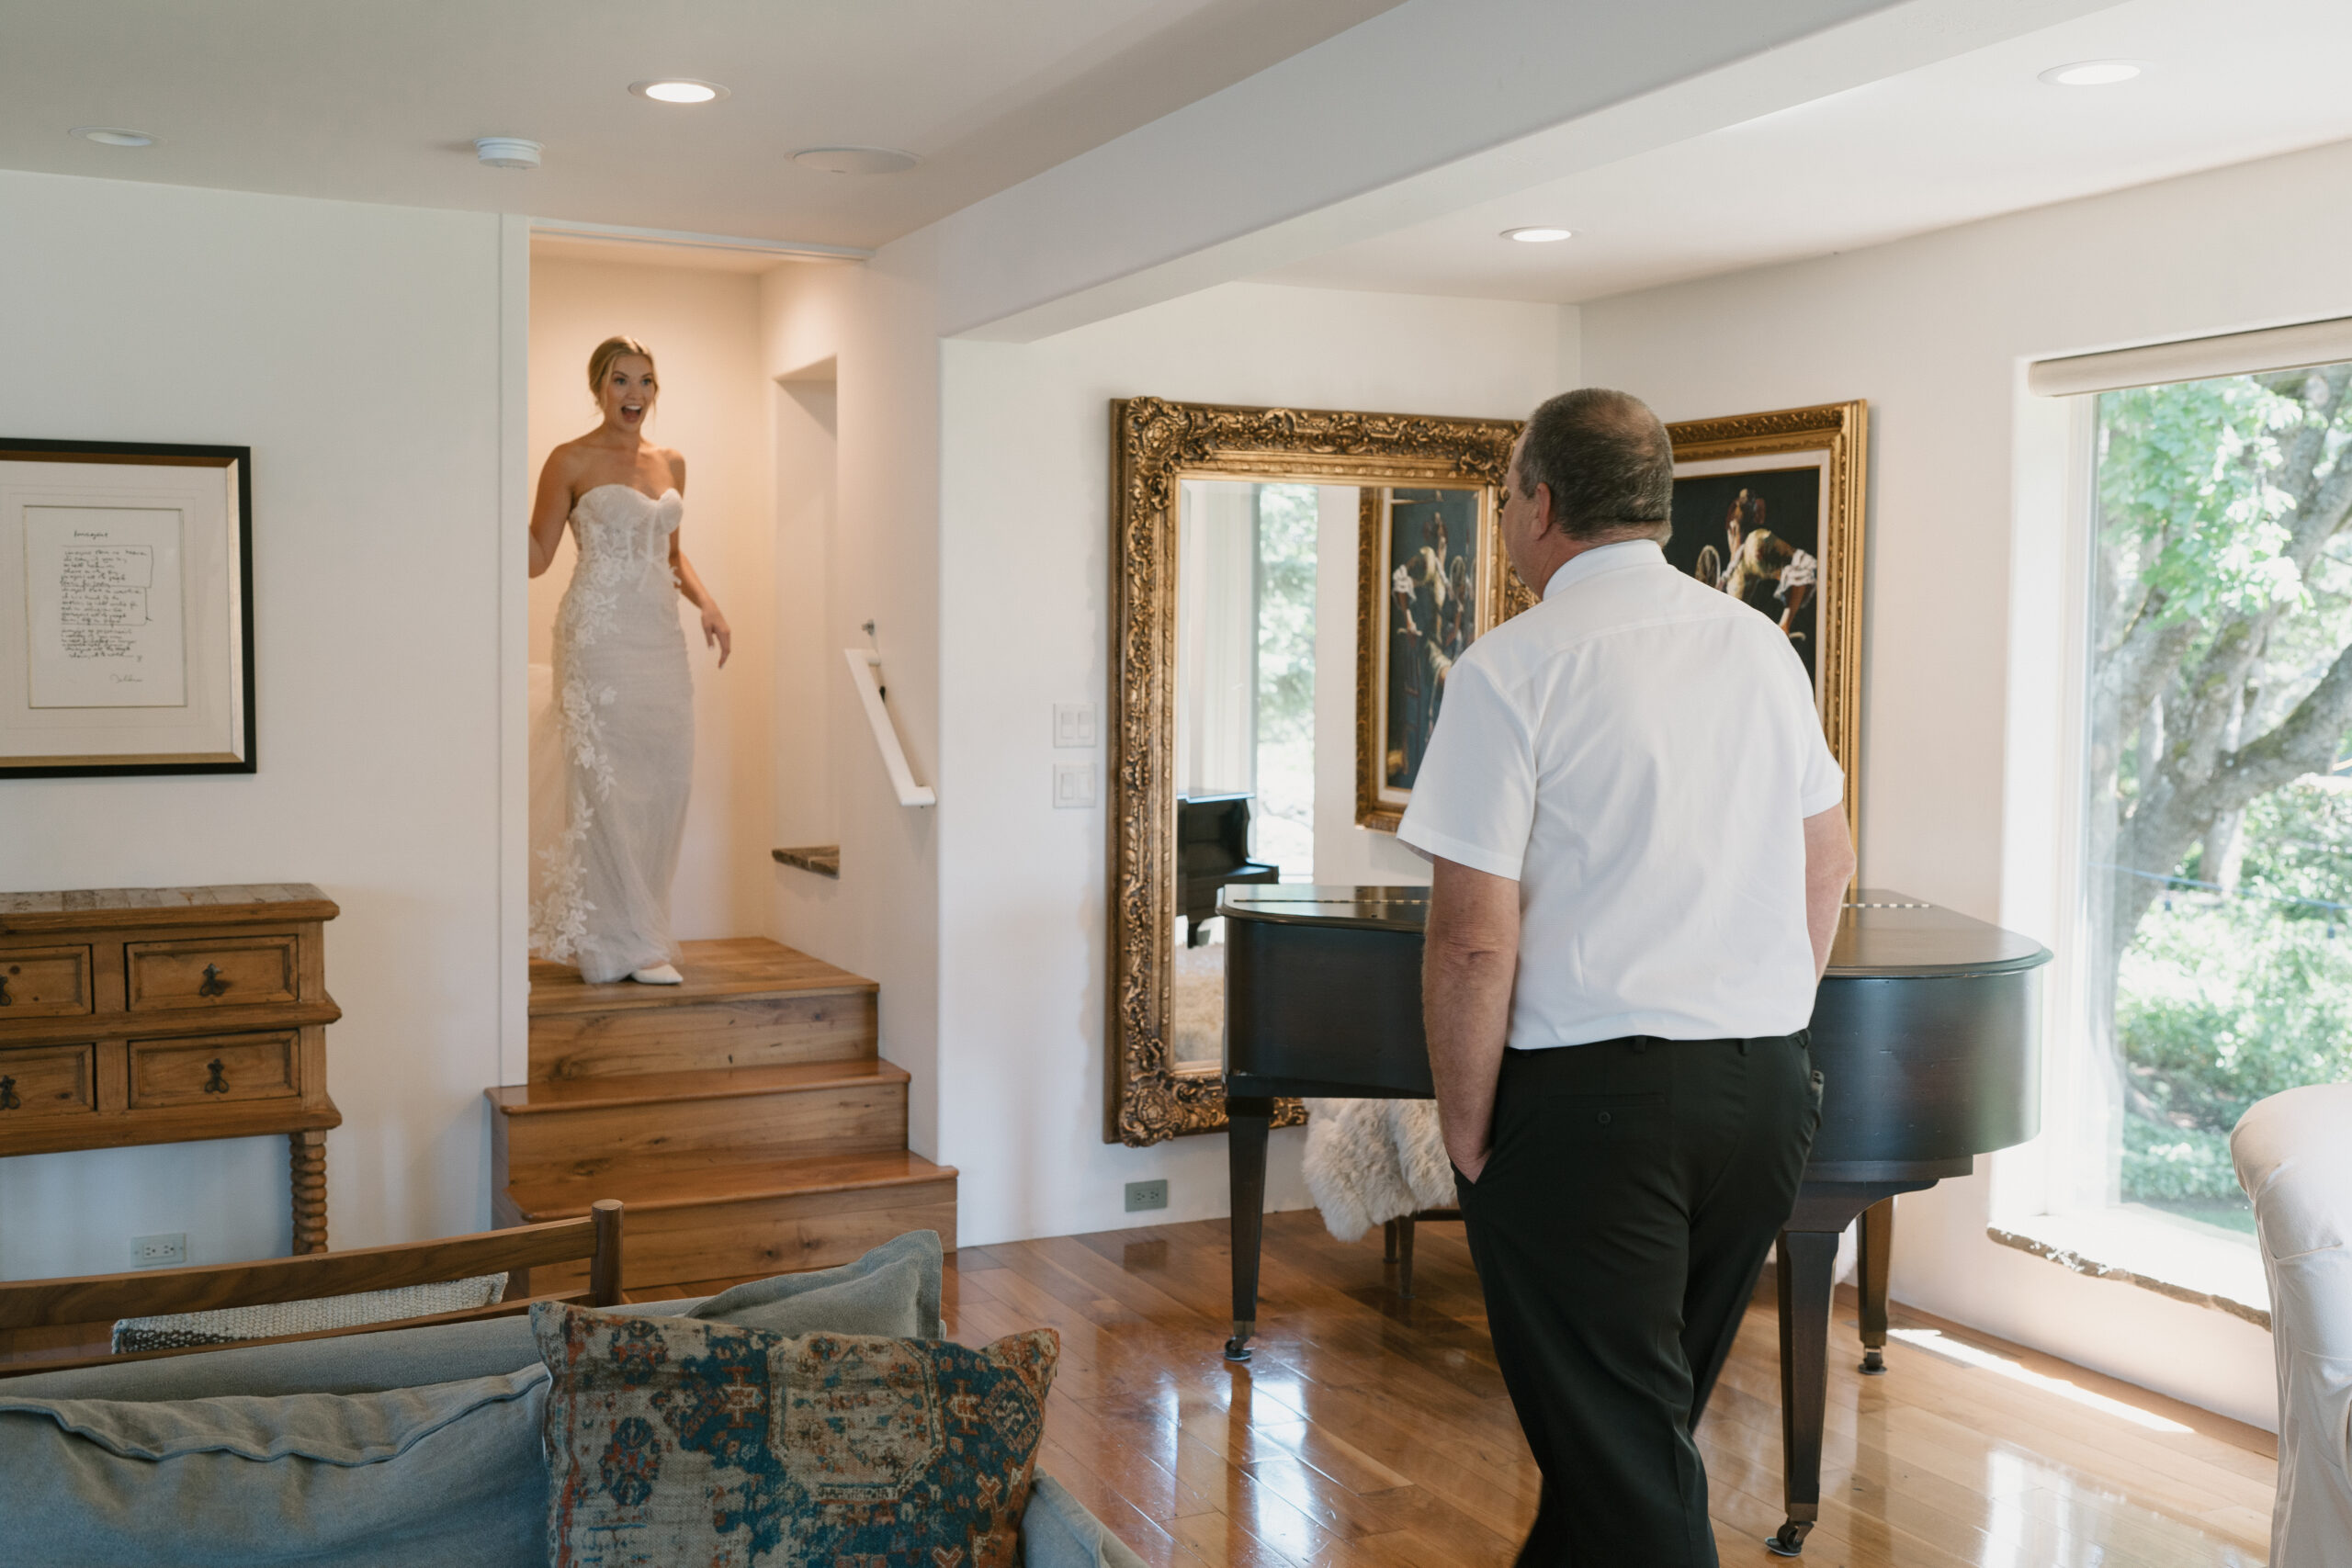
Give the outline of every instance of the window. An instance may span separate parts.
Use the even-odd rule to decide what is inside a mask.
[[[2226,1136],[2253,1101],[2295,1085],[2352,1078],[2352,363],[2105,391],[2096,398],[2095,548],[2089,619],[2080,977],[2095,1083],[2076,1121],[2075,1189],[2080,1195],[2251,1236],[2252,1217],[2232,1171]]]

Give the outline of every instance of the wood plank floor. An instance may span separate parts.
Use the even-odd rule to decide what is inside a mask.
[[[951,1258],[945,1301],[950,1336],[970,1344],[1043,1323],[1064,1337],[1041,1463],[1152,1564],[1189,1568],[1489,1568],[1509,1563],[1532,1516],[1538,1483],[1492,1359],[1476,1280],[1457,1224],[1420,1226],[1414,1300],[1396,1296],[1376,1235],[1343,1247],[1309,1213],[1269,1215],[1256,1357],[1245,1367],[1224,1362],[1228,1256],[1223,1221],[964,1249]],[[1890,1344],[1886,1377],[1860,1378],[1849,1303],[1834,1332],[1822,1518],[1802,1558],[1817,1567],[2256,1564],[2265,1560],[2276,1448],[2267,1435],[2057,1361],[1896,1310],[1895,1322],[2001,1358],[1989,1369],[1909,1342]],[[1701,1433],[1723,1562],[1777,1563],[1760,1542],[1781,1522],[1776,1329],[1768,1294],[1750,1314]]]

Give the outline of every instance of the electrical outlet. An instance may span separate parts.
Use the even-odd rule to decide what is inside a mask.
[[[1127,1182],[1125,1187],[1125,1210],[1130,1213],[1149,1210],[1164,1210],[1168,1205],[1168,1181],[1164,1179]]]
[[[132,1266],[140,1269],[183,1266],[187,1262],[187,1236],[183,1232],[135,1237],[131,1239]]]

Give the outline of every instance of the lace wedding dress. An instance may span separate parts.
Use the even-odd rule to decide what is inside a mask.
[[[571,518],[579,557],[555,621],[551,687],[534,713],[531,765],[532,892],[529,941],[536,955],[573,964],[589,983],[609,982],[676,958],[668,913],[691,783],[693,732],[691,678],[668,548],[683,516],[683,500],[673,489],[657,500],[627,483],[599,485],[580,496]]]

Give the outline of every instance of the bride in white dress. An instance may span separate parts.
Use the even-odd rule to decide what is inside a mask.
[[[604,419],[595,430],[552,451],[541,473],[530,524],[530,576],[548,570],[569,521],[579,555],[555,623],[550,699],[533,723],[531,790],[532,887],[529,942],[536,955],[573,964],[586,982],[681,983],[668,910],[692,779],[692,681],[675,597],[681,593],[699,610],[702,630],[723,667],[732,649],[729,626],[680,547],[686,467],[679,452],[647,443],[642,432],[659,392],[652,355],[637,342],[616,336],[599,345],[591,357],[588,380]]]

